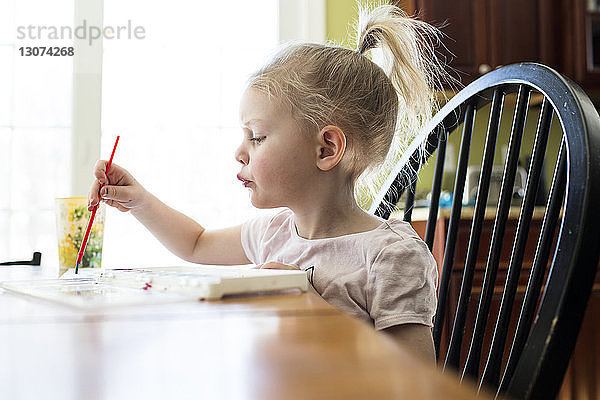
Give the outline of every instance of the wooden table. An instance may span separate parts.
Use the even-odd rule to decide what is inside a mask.
[[[298,399],[473,398],[476,392],[468,385],[460,385],[451,375],[443,375],[432,365],[423,364],[408,352],[369,326],[344,314],[326,303],[316,294],[298,292],[257,296],[238,296],[212,302],[194,302],[122,308],[92,313],[0,292],[0,398],[120,399],[125,398]],[[0,267],[0,280],[37,279],[46,276],[40,267]]]

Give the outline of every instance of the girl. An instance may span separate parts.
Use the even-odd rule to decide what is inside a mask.
[[[386,221],[368,214],[357,205],[354,194],[358,178],[369,168],[393,158],[398,146],[389,152],[399,123],[400,141],[407,142],[432,113],[435,76],[441,72],[433,56],[430,38],[437,38],[435,28],[410,18],[395,6],[380,6],[359,20],[358,50],[315,44],[297,44],[284,48],[266,65],[251,76],[241,101],[240,114],[243,139],[235,154],[241,168],[237,177],[250,191],[251,204],[259,208],[286,207],[270,216],[253,219],[239,226],[216,231],[207,231],[193,220],[170,208],[144,189],[126,170],[114,164],[106,175],[106,161],[99,161],[95,168],[95,180],[89,195],[89,209],[102,201],[124,212],[129,211],[171,251],[185,260],[203,264],[235,265],[252,263],[267,268],[297,268],[308,271],[311,284],[325,300],[406,344],[419,354],[433,360],[433,344],[430,329],[435,311],[437,273],[435,261],[425,245],[408,223],[393,219]],[[376,46],[390,54],[389,76],[364,54]]]

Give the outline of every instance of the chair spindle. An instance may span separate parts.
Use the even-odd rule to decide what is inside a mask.
[[[507,220],[512,199],[514,183],[527,112],[530,91],[528,87],[520,85],[509,142],[509,151],[505,165],[502,181],[499,201],[493,228],[490,248],[486,264],[485,275],[473,333],[462,377],[468,376],[476,380],[478,376],[483,342],[495,285]]]
[[[417,180],[416,176],[412,178],[407,190],[406,195],[405,206],[403,216],[403,220],[410,223],[412,220],[412,213],[414,206],[415,195]]]
[[[439,361],[441,339],[444,323],[448,290],[455,254],[455,246],[457,238],[459,223],[462,207],[462,202],[472,136],[476,110],[474,104],[467,104],[465,114],[457,172],[455,177],[454,192],[443,260],[443,266],[438,291],[438,303],[434,320],[433,334],[436,357]]]
[[[502,360],[511,313],[527,242],[530,224],[535,204],[535,199],[540,179],[548,136],[552,120],[553,109],[550,103],[545,98],[542,106],[528,173],[526,187],[526,194],[522,205],[517,227],[517,232],[512,251],[499,312],[495,327],[489,354],[482,377],[480,386],[494,387],[498,386]]]
[[[425,241],[430,251],[432,250],[439,206],[439,200],[440,196],[445,159],[447,138],[445,132],[441,130],[438,142],[438,146],[436,162],[430,199],[429,212],[426,228]]]
[[[540,238],[538,242],[521,311],[506,367],[497,394],[503,394],[506,390],[514,372],[516,365],[525,345],[534,317],[554,237],[558,223],[566,185],[566,168],[567,168],[565,143],[563,138],[559,152],[545,212],[543,219]]]
[[[473,278],[485,212],[490,180],[502,106],[505,94],[500,86],[494,90],[484,150],[483,162],[480,174],[474,216],[472,221],[466,258],[463,272],[458,304],[451,335],[449,347],[444,367],[451,367],[458,370],[460,361],[462,344]]]

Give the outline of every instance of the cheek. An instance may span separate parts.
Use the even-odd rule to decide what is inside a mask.
[[[288,159],[280,159],[275,157],[261,156],[253,159],[252,162],[252,172],[255,178],[259,183],[264,184],[280,186],[294,180],[293,167],[295,161]]]
[[[260,156],[256,156],[251,159],[251,168],[252,174],[254,179],[258,180],[262,180],[264,176],[268,176],[268,172],[270,169],[270,163],[268,159]]]
[[[279,179],[281,169],[276,160],[272,158],[266,157],[256,157],[252,162],[252,172],[256,180],[263,184],[267,183],[270,184],[276,183]]]

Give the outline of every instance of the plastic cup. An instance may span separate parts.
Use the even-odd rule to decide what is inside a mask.
[[[71,268],[75,268],[78,254],[91,214],[87,209],[87,197],[72,197],[68,198],[56,198],[56,222],[59,256],[59,276],[61,276]],[[105,217],[105,205],[101,203],[96,213],[82,261],[79,268],[101,268],[103,238]]]

